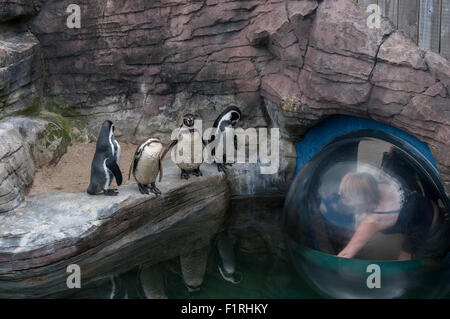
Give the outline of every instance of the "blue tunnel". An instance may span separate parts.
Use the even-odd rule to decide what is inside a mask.
[[[297,159],[294,177],[285,201],[282,224],[287,249],[295,268],[317,291],[325,296],[341,298],[398,298],[441,297],[450,294],[448,282],[442,279],[450,275],[450,224],[446,217],[449,211],[450,204],[438,172],[437,165],[427,144],[399,129],[368,119],[337,115],[325,120],[312,128],[305,134],[304,139],[296,144]],[[366,286],[367,268],[375,264],[383,274],[383,284],[381,289],[371,289]],[[369,230],[372,225],[377,225],[377,229]]]
[[[309,130],[305,135],[304,140],[295,144],[297,156],[296,166],[294,178],[307,162],[311,160],[323,147],[337,137],[358,130],[371,130],[383,132],[390,134],[399,138],[413,147],[428,160],[437,171],[437,165],[433,156],[427,144],[421,141],[415,137],[401,130],[391,126],[383,124],[373,120],[342,115],[335,115],[323,121]]]

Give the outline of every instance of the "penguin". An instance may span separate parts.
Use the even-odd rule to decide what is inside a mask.
[[[129,180],[132,172],[134,177],[137,182],[139,190],[142,194],[149,194],[150,191],[157,196],[162,194],[155,184],[159,172],[159,182],[161,182],[163,175],[163,170],[161,162],[163,157],[164,148],[159,138],[152,137],[137,147],[134,155],[134,159],[131,164],[128,177]]]
[[[194,145],[201,145],[202,148],[199,151],[203,152],[203,148],[204,142],[202,138],[202,134],[195,129],[194,128],[195,116],[192,114],[187,114],[183,116],[183,121],[180,127],[180,132],[177,138],[172,143],[169,148],[175,147],[175,152],[181,152],[181,150],[191,150],[190,162],[187,163],[185,162],[176,163],[181,171],[181,179],[189,179],[190,173],[198,177],[203,175],[200,169],[202,162],[195,162],[195,149]]]
[[[120,165],[121,149],[119,143],[115,140],[114,135],[115,127],[111,121],[107,120],[103,122],[96,145],[96,149],[92,163],[91,168],[90,185],[88,186],[87,193],[91,195],[103,194],[109,196],[114,196],[118,195],[118,189],[108,189],[114,177],[115,177],[118,186],[120,186],[122,182],[122,175],[119,166]]]
[[[216,139],[223,139],[216,147],[223,147],[223,159],[222,163],[218,163],[215,154],[215,148],[212,151],[212,153],[216,159],[216,164],[219,172],[221,171],[225,172],[227,165],[231,166],[231,163],[226,163],[226,158],[225,145],[226,147],[225,135],[226,129],[230,128],[234,128],[239,121],[241,117],[241,113],[240,109],[236,106],[230,105],[218,116],[213,125],[214,131],[209,141],[209,144]],[[234,135],[234,144],[235,150],[237,147],[237,139]]]
[[[236,272],[236,259],[233,245],[230,236],[225,232],[221,232],[217,237],[215,241],[219,259],[218,266],[219,272],[223,279],[231,283],[236,284],[240,283],[242,279],[242,275],[240,272]]]

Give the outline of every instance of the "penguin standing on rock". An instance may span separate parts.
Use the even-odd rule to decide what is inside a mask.
[[[153,137],[155,138],[150,138],[138,147],[134,155],[134,159],[131,164],[128,179],[130,179],[131,171],[138,184],[139,191],[143,194],[148,194],[152,191],[156,196],[161,195],[161,191],[156,187],[155,182],[159,173],[159,181],[161,182],[163,174],[163,170],[161,162],[163,157],[163,145],[159,138]]]
[[[114,177],[116,178],[117,185],[121,186],[122,180],[122,175],[119,166],[120,165],[121,149],[119,144],[114,137],[114,131],[115,127],[111,121],[107,120],[103,122],[99,136],[97,141],[95,154],[92,162],[90,184],[87,190],[87,193],[93,195],[102,194],[109,196],[114,196],[118,195],[118,189],[108,189]]]
[[[226,108],[218,117],[215,121],[213,127],[215,130],[209,141],[209,144],[216,139],[220,139],[218,143],[212,151],[212,155],[216,158],[216,163],[219,173],[221,171],[225,172],[226,166],[227,165],[231,166],[232,164],[226,162],[226,154],[225,150],[226,146],[226,130],[230,128],[234,128],[240,119],[241,117],[241,112],[239,108],[233,105]],[[223,158],[222,163],[218,162],[217,159],[218,159],[215,155],[217,147],[223,149]],[[234,135],[234,147],[237,148],[237,139]]]
[[[195,153],[197,151],[199,151],[200,153],[198,157],[202,158],[203,147],[204,143],[201,132],[199,132],[194,128],[195,116],[192,114],[186,114],[183,118],[183,122],[180,127],[180,131],[176,139],[172,143],[169,147],[169,149],[176,145],[175,152],[181,156],[183,152],[189,151],[190,153],[189,160],[181,161],[175,164],[181,169],[181,179],[189,179],[189,174],[191,173],[196,177],[202,176],[200,169],[201,163],[202,165],[202,160],[196,162]],[[198,150],[195,149],[197,144]]]

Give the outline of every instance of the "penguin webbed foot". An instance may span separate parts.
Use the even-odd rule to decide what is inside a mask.
[[[140,190],[141,194],[148,195],[149,193],[149,187],[147,185],[139,184],[138,183],[139,192]]]
[[[199,168],[193,171],[193,175],[197,177],[203,176],[203,175]]]
[[[181,170],[181,179],[185,179],[188,180],[189,178],[189,173],[185,170]]]
[[[157,196],[161,195],[162,193],[156,186],[153,182],[148,188],[149,190]]]
[[[106,189],[108,190],[104,190],[103,194],[106,196],[117,196],[119,194],[118,189]]]

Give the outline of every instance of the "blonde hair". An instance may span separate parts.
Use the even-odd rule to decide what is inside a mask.
[[[371,174],[367,173],[347,173],[343,178],[340,184],[339,189],[340,194],[350,205],[359,207],[360,209],[369,210],[373,210],[377,206],[380,199],[380,194],[378,188],[378,184],[375,178]]]

